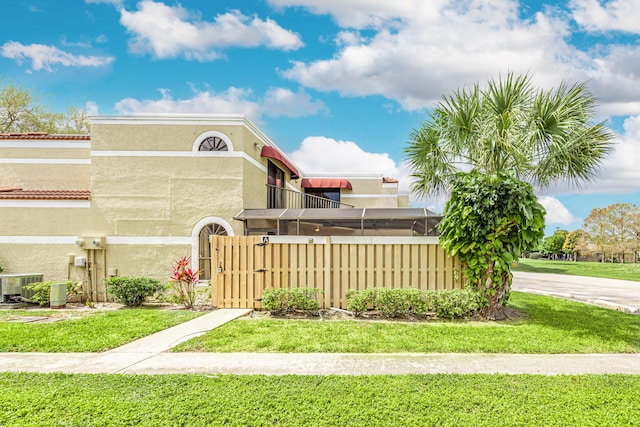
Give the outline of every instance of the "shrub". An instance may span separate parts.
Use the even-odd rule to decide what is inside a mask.
[[[146,298],[163,289],[164,287],[159,280],[147,277],[141,277],[123,276],[121,277],[111,277],[105,281],[107,293],[115,298],[116,302],[124,304],[129,307],[140,306]]]
[[[285,311],[299,310],[310,311],[316,311],[320,308],[317,299],[317,295],[324,292],[320,289],[312,288],[281,288],[277,289],[269,288],[264,290],[262,301],[263,308],[271,313],[279,313]]]
[[[367,289],[359,291],[348,289],[346,294],[347,302],[348,302],[347,309],[350,311],[354,312],[355,316],[360,316],[364,312],[370,307],[373,307],[375,300],[375,289]]]
[[[196,298],[196,286],[199,281],[199,272],[189,267],[190,261],[190,257],[183,257],[176,261],[175,261],[171,269],[171,275],[169,279],[177,298],[177,301],[182,304],[188,309],[193,308]]]
[[[456,289],[452,290],[448,290],[428,291],[427,297],[429,305],[438,318],[446,318],[451,320],[472,315],[480,309],[480,297],[475,291],[466,289],[465,290]]]
[[[34,293],[28,300],[34,303],[37,303],[41,306],[47,306],[50,302],[51,285],[55,283],[66,283],[67,297],[71,295],[77,295],[77,291],[80,283],[72,281],[66,280],[64,281],[52,281],[31,283],[24,286],[24,288],[34,292]]]
[[[359,316],[370,307],[382,313],[388,317],[411,316],[424,317],[433,312],[439,318],[453,319],[472,315],[477,312],[480,307],[479,296],[472,290],[437,290],[421,291],[417,289],[396,289],[379,288],[357,291],[347,290],[347,309],[354,312],[355,316]]]

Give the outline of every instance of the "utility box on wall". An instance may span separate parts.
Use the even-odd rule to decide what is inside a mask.
[[[87,249],[99,250],[104,248],[106,243],[106,237],[87,237],[81,236],[83,237],[77,237],[75,243],[78,246]]]
[[[106,241],[105,237],[85,237],[85,248],[88,249],[102,249],[105,247],[105,243]]]

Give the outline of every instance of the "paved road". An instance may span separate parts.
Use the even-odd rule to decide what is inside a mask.
[[[635,314],[640,314],[640,282],[565,275],[541,273],[534,273],[514,271],[512,290],[554,296],[578,301]]]

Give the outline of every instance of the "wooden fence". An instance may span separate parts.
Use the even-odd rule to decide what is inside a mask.
[[[212,270],[212,302],[214,307],[237,308],[260,308],[263,290],[269,288],[291,288],[308,287],[319,288],[324,291],[319,298],[321,308],[339,307],[346,308],[346,291],[380,287],[395,288],[444,289],[463,288],[458,259],[447,256],[437,242],[437,237],[336,237],[272,236],[211,236]]]

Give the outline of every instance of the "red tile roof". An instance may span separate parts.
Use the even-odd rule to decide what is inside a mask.
[[[49,134],[45,132],[30,132],[26,133],[8,133],[0,134],[0,140],[68,140],[81,140],[90,141],[90,135],[72,134]]]
[[[24,190],[20,188],[0,188],[0,199],[5,200],[90,200],[90,190]]]

